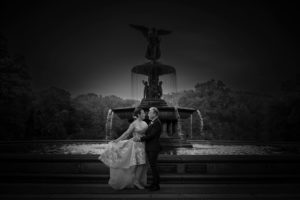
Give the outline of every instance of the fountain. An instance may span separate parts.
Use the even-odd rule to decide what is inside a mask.
[[[193,130],[193,116],[191,113],[190,118],[190,139],[193,139],[193,133],[192,135],[193,131],[192,128]]]
[[[170,31],[162,30],[158,30],[154,28],[150,29],[143,26],[131,25],[130,26],[142,32],[148,41],[148,45],[145,58],[146,57],[150,62],[135,66],[131,69],[132,77],[132,90],[136,87],[140,87],[143,83],[144,87],[141,103],[136,107],[141,107],[147,112],[150,107],[156,107],[160,110],[160,115],[159,117],[162,123],[161,143],[164,148],[173,147],[193,147],[190,143],[186,141],[184,134],[181,129],[181,120],[189,118],[192,113],[196,111],[195,109],[175,106],[169,106],[162,98],[163,91],[168,89],[165,84],[168,76],[170,84],[176,87],[176,69],[170,65],[166,65],[158,61],[161,55],[159,46],[160,40],[159,36],[172,33]],[[132,118],[132,113],[135,107],[127,107],[125,108],[112,108],[113,112],[122,119],[126,119],[130,121]],[[147,81],[143,80],[147,78]]]
[[[111,136],[112,130],[112,126],[113,116],[114,114],[111,108],[110,110],[109,108],[106,120],[106,128],[105,132],[106,134],[105,139],[106,141],[110,139],[111,139],[112,135]]]
[[[200,121],[200,134],[202,134],[203,130],[203,128],[204,124],[202,115],[200,111],[201,110],[197,110],[197,113],[199,117]]]

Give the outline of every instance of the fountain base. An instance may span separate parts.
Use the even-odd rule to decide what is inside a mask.
[[[181,120],[189,118],[194,111],[195,113],[195,109],[179,107],[177,108],[170,106],[156,106],[159,111],[159,118],[162,124],[162,132],[160,140],[161,146],[162,144],[163,149],[178,148],[183,147],[188,148],[192,148],[191,144],[185,140],[183,133],[181,133]],[[132,114],[135,108],[133,107],[128,107],[126,108],[118,108],[112,109],[114,113],[122,119],[126,119],[130,121],[132,118]],[[165,101],[159,101],[152,99],[148,99],[142,101],[139,107],[143,108],[147,112],[150,107],[157,105]],[[178,114],[180,115],[180,119],[178,119]]]
[[[192,144],[189,142],[185,140],[183,140],[180,138],[160,138],[160,142],[162,146],[163,150],[167,150],[175,148],[193,148]]]

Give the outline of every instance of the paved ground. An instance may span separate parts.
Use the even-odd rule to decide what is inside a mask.
[[[107,184],[49,184],[43,183],[39,184],[33,183],[0,183],[0,192],[0,200],[13,199],[39,199],[43,200],[50,199],[73,199],[80,200],[86,199],[90,200],[99,199],[177,199],[201,199],[205,200],[230,199],[263,199],[280,199],[287,200],[291,199],[300,200],[300,184],[216,184],[218,183],[210,184],[161,184],[161,191],[152,192],[145,190],[128,189],[119,191],[112,190]]]

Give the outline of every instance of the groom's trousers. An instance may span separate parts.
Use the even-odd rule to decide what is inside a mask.
[[[160,178],[157,166],[157,162],[159,151],[146,151],[147,156],[149,164],[151,169],[153,180],[151,185],[158,186],[159,186],[160,180]]]

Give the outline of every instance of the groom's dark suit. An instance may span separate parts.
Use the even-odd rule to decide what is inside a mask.
[[[158,155],[161,149],[161,144],[160,146],[159,140],[161,133],[161,123],[159,119],[157,117],[155,120],[151,122],[144,136],[140,139],[142,142],[145,141],[145,147],[148,160],[151,168],[153,179],[152,186],[158,186],[159,188],[160,179],[157,167],[157,161]]]

